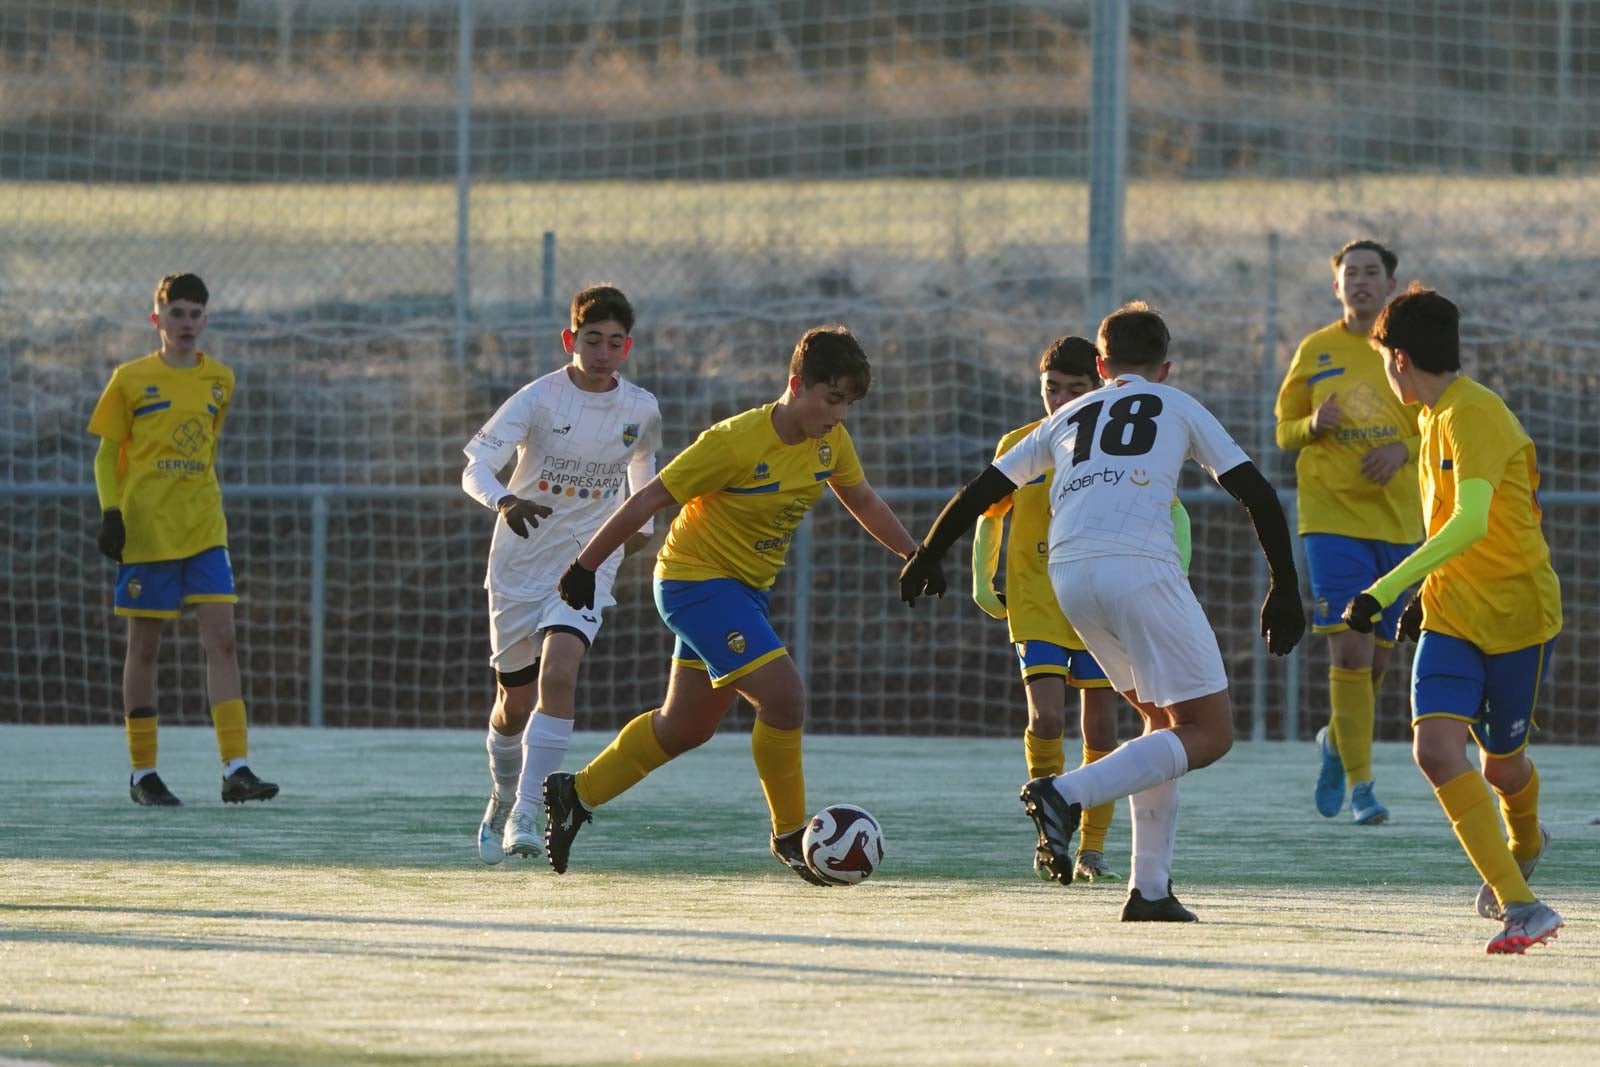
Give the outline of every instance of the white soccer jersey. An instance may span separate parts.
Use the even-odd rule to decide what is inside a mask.
[[[1192,457],[1215,478],[1250,459],[1204,406],[1183,391],[1127,373],[1062,407],[992,464],[1019,487],[1054,467],[1050,496],[1049,556],[1053,563],[1108,556],[1145,556],[1179,563],[1179,556],[1170,512],[1183,464]]]
[[[466,492],[491,510],[508,493],[554,509],[524,540],[496,517],[484,587],[514,599],[536,600],[550,593],[582,547],[631,492],[640,490],[656,473],[656,452],[661,444],[660,411],[653,394],[619,377],[615,389],[596,394],[577,388],[564,366],[531,382],[509,398],[463,449],[469,460],[461,482]],[[602,596],[611,604],[608,593],[622,554],[619,549],[597,571],[597,607]],[[502,486],[495,475],[516,454],[516,464],[508,485]]]

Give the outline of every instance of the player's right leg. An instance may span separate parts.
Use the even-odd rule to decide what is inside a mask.
[[[144,806],[180,806],[180,802],[157,774],[158,720],[156,701],[156,664],[164,622],[178,618],[182,592],[180,563],[172,561],[119,564],[114,599],[114,614],[128,619],[122,686],[125,727],[131,767],[129,789],[132,802]]]
[[[515,801],[506,824],[503,849],[510,855],[534,858],[541,850],[544,819],[542,792],[544,779],[557,772],[571,744],[575,714],[575,700],[578,669],[599,625],[600,610],[579,612],[560,603],[555,610],[567,617],[545,628],[537,684],[538,700],[522,734],[522,760]]]
[[[803,836],[808,820],[802,752],[805,699],[804,683],[790,658],[786,655],[765,663],[732,684],[756,708],[756,720],[751,739],[752,753],[769,808],[771,831],[769,849],[774,857],[807,883],[822,886],[830,885],[811,870],[802,849]]]
[[[476,837],[480,861],[492,865],[502,862],[505,852],[504,840],[522,769],[524,732],[537,696],[541,634],[538,630],[540,603],[512,599],[491,591],[489,597],[490,664],[496,675],[496,702],[490,716],[485,741],[491,775],[491,788]]]

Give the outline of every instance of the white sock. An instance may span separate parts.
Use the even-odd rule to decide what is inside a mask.
[[[524,732],[511,735],[499,734],[491,724],[488,730],[486,748],[496,792],[503,797],[508,796],[516,791],[522,764],[522,748]]]
[[[558,770],[570,745],[574,726],[573,719],[561,719],[536,710],[523,736],[521,775],[513,812],[534,812],[542,806],[542,791],[544,779]]]
[[[1187,771],[1187,757],[1180,740],[1171,730],[1158,730],[1125,743],[1106,757],[1055,778],[1054,787],[1067,800],[1088,808],[1125,797],[1180,776]]]
[[[1176,778],[1129,796],[1129,803],[1132,819],[1133,887],[1147,900],[1156,900],[1168,896],[1179,809],[1179,783]]]
[[[243,767],[247,766],[247,759],[241,758],[236,758],[225,762],[223,766],[223,777],[231,776],[237,770]]]
[[[137,783],[147,776],[156,773],[156,768],[150,768],[134,770],[131,773],[131,779],[132,783]]]

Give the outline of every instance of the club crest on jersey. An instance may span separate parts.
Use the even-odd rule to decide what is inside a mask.
[[[128,581],[126,588],[129,597],[133,599],[138,599],[142,592],[142,584],[139,579],[133,578]]]
[[[817,449],[817,453],[819,461],[824,468],[831,467],[833,462],[833,455],[831,447],[826,441],[820,441]]]
[[[223,402],[225,394],[223,389],[220,383],[213,383],[211,387],[211,394],[215,402],[219,404]]]
[[[635,443],[639,435],[640,423],[629,423],[624,425],[621,436],[622,442],[626,445],[631,445]]]
[[[737,631],[729,631],[725,639],[727,647],[736,654],[742,654],[748,645],[743,634]]]

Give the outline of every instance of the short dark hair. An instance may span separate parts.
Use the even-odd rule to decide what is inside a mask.
[[[1389,277],[1393,277],[1398,266],[1398,258],[1395,253],[1376,241],[1369,239],[1358,239],[1348,242],[1331,257],[1330,263],[1335,276],[1340,272],[1345,258],[1350,252],[1361,250],[1374,252],[1378,254]]]
[[[576,294],[572,301],[570,315],[571,328],[574,332],[586,325],[609,321],[614,321],[622,325],[625,333],[630,334],[635,322],[635,312],[626,296],[617,288],[608,284],[601,284],[586,288]]]
[[[1160,315],[1144,301],[1130,301],[1103,319],[1097,334],[1097,351],[1107,362],[1136,367],[1150,366],[1166,361],[1171,334]]]
[[[806,332],[795,346],[790,361],[789,372],[791,376],[799,376],[806,387],[820,383],[836,384],[849,378],[855,386],[855,399],[864,398],[871,386],[871,369],[866,355],[858,340],[845,325],[831,324],[814,327]]]
[[[178,300],[190,301],[204,306],[208,304],[209,294],[207,287],[198,275],[191,273],[172,273],[161,278],[155,290],[154,301],[157,306],[166,305]]]
[[[1455,304],[1435,291],[1424,287],[1418,282],[1413,282],[1406,290],[1381,310],[1369,334],[1369,343],[1391,350],[1403,350],[1418,369],[1430,373],[1442,373],[1460,370],[1459,310]]]
[[[1096,362],[1098,353],[1094,344],[1085,338],[1074,336],[1064,336],[1052,341],[1040,358],[1038,370],[1041,375],[1053,371],[1067,375],[1087,377],[1093,381],[1099,378]]]

